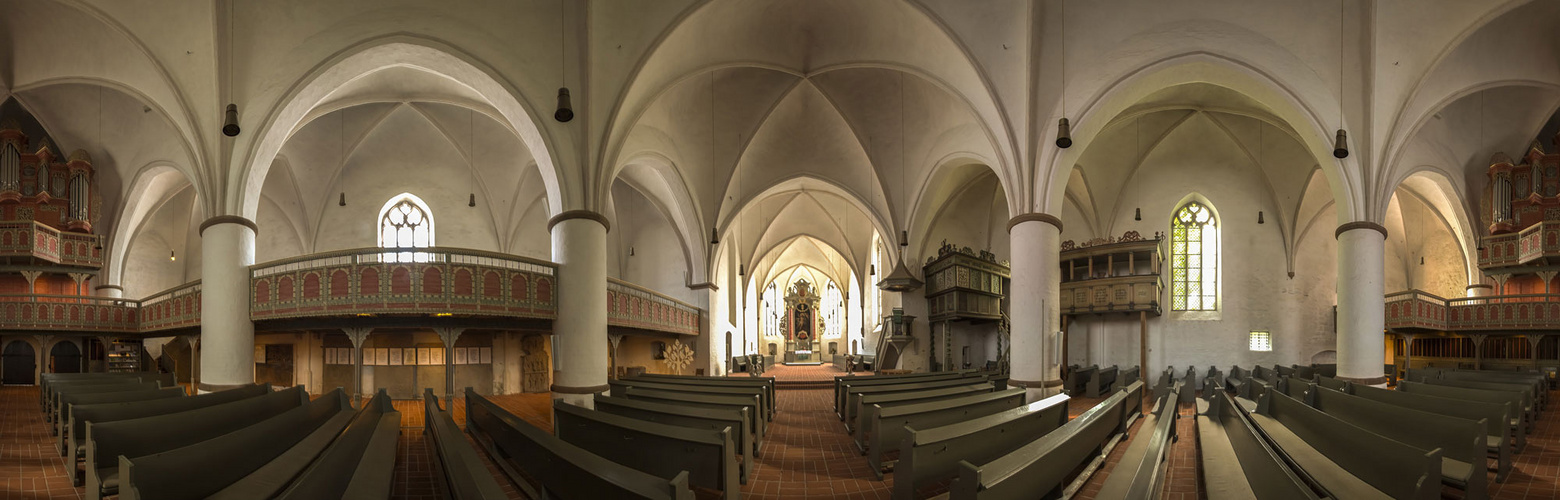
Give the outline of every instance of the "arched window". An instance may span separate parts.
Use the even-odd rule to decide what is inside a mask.
[[[1181,206],[1172,218],[1171,231],[1172,311],[1217,311],[1219,246],[1217,219],[1209,207],[1194,200]]]
[[[822,304],[825,316],[825,333],[830,336],[839,336],[843,331],[842,325],[843,315],[843,297],[835,283],[830,280],[826,286]]]
[[[875,328],[880,320],[880,306],[881,296],[880,291],[876,285],[878,278],[876,273],[882,269],[881,256],[876,244],[876,237],[872,246],[870,274],[865,287],[866,293],[866,308],[864,322],[868,330]]]
[[[772,282],[766,289],[763,296],[763,306],[764,334],[767,336],[780,336],[779,326],[780,312],[780,303],[776,284]]]
[[[381,209],[378,221],[378,238],[380,247],[397,249],[433,247],[435,243],[434,220],[426,204],[416,196],[409,193],[404,193],[389,200]],[[397,254],[386,254],[386,261],[423,261],[427,256],[420,254],[414,256],[413,252],[401,252]]]

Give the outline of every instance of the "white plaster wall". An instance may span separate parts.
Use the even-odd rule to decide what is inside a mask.
[[[128,248],[121,283],[126,298],[140,298],[199,278],[201,266],[198,254],[201,246],[197,232],[200,223],[194,207],[196,197],[192,187],[180,191],[154,211],[148,218]],[[177,260],[168,259],[171,251]]]

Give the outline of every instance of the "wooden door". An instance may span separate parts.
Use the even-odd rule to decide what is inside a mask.
[[[528,335],[522,338],[522,352],[526,354],[522,358],[522,391],[528,393],[538,393],[550,391],[550,358],[544,338],[540,335]]]

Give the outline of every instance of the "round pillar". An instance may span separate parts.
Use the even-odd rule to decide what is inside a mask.
[[[218,216],[201,223],[202,258],[200,379],[199,392],[212,392],[230,389],[254,382],[254,327],[249,314],[249,266],[254,265],[256,228],[255,222],[236,216]]]
[[[123,298],[123,287],[116,285],[97,285],[94,289],[96,295],[100,297],[115,298]]]
[[[1384,387],[1388,379],[1384,374],[1384,245],[1387,229],[1373,222],[1352,222],[1340,226],[1335,234],[1338,241],[1337,299],[1338,303],[1338,337],[1336,343],[1338,363],[1338,378],[1355,383]]]
[[[609,229],[607,219],[599,213],[579,210],[565,212],[549,220],[553,260],[558,264],[557,287],[558,291],[557,314],[554,324],[554,352],[557,375],[551,388],[556,399],[593,409],[593,394],[608,391],[606,235]]]
[[[1049,214],[1033,213],[1020,215],[1008,222],[1011,246],[1011,373],[1010,386],[1026,387],[1028,401],[1033,402],[1059,393],[1062,382],[1060,378],[1059,313],[1058,301],[1060,280],[1059,262],[1061,219]]]

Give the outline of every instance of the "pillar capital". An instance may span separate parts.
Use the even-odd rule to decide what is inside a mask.
[[[204,231],[209,227],[222,224],[235,224],[247,227],[254,233],[258,234],[258,226],[254,221],[240,216],[232,215],[221,215],[207,219],[200,224],[198,234],[204,237]]]
[[[371,335],[373,328],[342,328],[341,331],[352,341],[354,348],[361,348],[369,335]]]
[[[438,327],[433,329],[440,337],[446,348],[453,348],[458,338],[465,330],[465,328],[442,327]]]
[[[1339,237],[1346,232],[1361,229],[1365,229],[1375,231],[1380,233],[1384,239],[1388,236],[1388,232],[1386,228],[1380,224],[1368,221],[1355,221],[1342,224],[1335,230],[1335,238]]]
[[[556,225],[562,222],[574,219],[586,219],[595,221],[599,223],[610,232],[610,222],[605,216],[597,212],[588,210],[570,210],[561,213],[549,219],[547,227],[550,233]]]
[[[1055,226],[1058,232],[1063,231],[1063,221],[1058,217],[1049,213],[1029,213],[1021,214],[1010,219],[1007,224],[1007,230],[1010,234],[1014,227],[1023,223],[1035,221],[1042,222]]]

